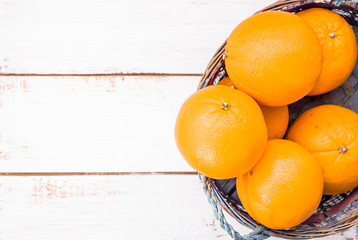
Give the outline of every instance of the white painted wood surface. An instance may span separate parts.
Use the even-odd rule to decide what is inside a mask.
[[[0,0],[0,72],[7,73],[40,73],[44,74],[65,73],[89,74],[94,73],[202,73],[213,54],[239,22],[271,3],[272,0],[167,0],[74,0],[31,0]]]
[[[174,127],[176,116],[181,105],[188,96],[196,91],[199,77],[191,76],[180,77],[170,76],[120,76],[50,77],[46,76],[27,77],[0,77],[0,170],[8,172],[85,172],[172,171],[193,171],[182,159],[176,147],[174,139]]]
[[[51,240],[78,239],[94,240],[101,239],[124,239],[128,240],[147,239],[165,240],[172,239],[190,240],[203,239],[212,239],[223,236],[218,226],[213,220],[211,210],[202,192],[197,176],[177,176],[81,176],[59,177],[0,177],[1,182],[0,191],[1,200],[0,205],[0,239],[22,240],[53,239]]]
[[[273,2],[269,0],[148,0],[49,0],[0,0],[0,240],[65,239],[100,239],[196,240],[231,239],[214,220],[211,208],[202,190],[198,178],[179,155],[174,143],[173,130],[176,115],[182,102],[195,90],[200,77],[212,55],[239,22]],[[347,232],[322,239],[356,240],[356,228],[351,228]],[[228,219],[243,234],[249,230]],[[100,173],[103,175],[85,175],[89,172]]]

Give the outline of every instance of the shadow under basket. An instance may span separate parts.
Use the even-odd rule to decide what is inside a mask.
[[[214,210],[215,217],[219,220],[222,228],[233,238],[239,240],[254,240],[265,239],[271,236],[289,239],[306,239],[331,235],[345,230],[357,224],[358,222],[358,188],[354,189],[343,194],[328,196],[324,195],[318,208],[312,216],[304,222],[293,228],[282,230],[276,230],[265,227],[251,218],[242,205],[236,191],[236,179],[218,180],[209,178],[199,174],[199,178],[203,184],[203,188],[208,199]],[[324,104],[333,104],[343,106],[352,110],[358,113],[358,63],[347,81],[338,88],[326,94],[311,97],[307,96],[295,103],[289,105],[290,117],[290,124],[303,112],[313,107]],[[307,1],[297,1],[281,0],[271,5],[260,11],[277,10],[295,13],[310,8],[317,7],[329,9],[341,15],[352,27],[358,39],[358,0],[353,0],[319,1],[315,0]],[[227,76],[223,56],[226,42],[223,44],[214,55],[203,75],[199,84],[198,89],[200,89],[210,85],[214,85]],[[223,210],[241,224],[254,231],[244,236],[240,235],[227,221],[223,213]]]

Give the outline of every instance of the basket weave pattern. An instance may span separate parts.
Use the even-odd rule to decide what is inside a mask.
[[[221,227],[235,240],[261,240],[272,236],[290,239],[306,239],[331,235],[345,230],[357,224],[358,224],[358,188],[350,191],[343,194],[331,196],[323,196],[320,205],[314,214],[307,220],[303,223],[291,229],[277,230],[267,228],[258,223],[250,217],[241,204],[236,191],[236,184],[235,179],[221,180],[211,179],[200,174],[198,175],[203,184],[203,188],[210,204],[212,205],[216,219],[220,222]],[[326,104],[334,104],[346,107],[358,113],[358,64],[356,64],[352,74],[346,82],[341,86],[333,91],[323,95],[310,97],[306,97],[295,103],[290,105],[290,123],[306,110],[319,105]],[[358,37],[358,0],[309,0],[303,1],[281,0],[259,11],[277,10],[295,13],[313,7],[320,7],[330,9],[345,18],[351,26]],[[199,89],[216,84],[221,80],[227,76],[224,61],[224,54],[226,43],[225,41],[214,55],[204,73],[198,86]],[[250,234],[243,236],[234,229],[227,221],[224,215],[223,211],[230,215],[241,224],[253,230]]]

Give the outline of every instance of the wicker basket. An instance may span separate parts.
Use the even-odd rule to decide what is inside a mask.
[[[320,205],[314,214],[307,220],[303,223],[291,229],[277,230],[267,228],[258,223],[250,217],[243,207],[237,194],[235,179],[221,180],[211,179],[199,174],[200,179],[203,183],[203,187],[208,199],[214,210],[215,217],[218,219],[223,229],[234,239],[247,240],[252,240],[265,239],[271,236],[279,237],[289,239],[306,239],[331,235],[345,230],[353,226],[358,223],[358,188],[350,191],[343,194],[331,196],[323,196]],[[306,110],[322,104],[334,104],[343,106],[352,110],[358,113],[358,64],[356,64],[354,71],[347,81],[341,86],[333,91],[323,95],[311,97],[306,97],[295,103],[289,106],[290,114],[290,123]],[[295,13],[313,7],[318,7],[330,9],[336,12],[345,18],[352,26],[358,38],[358,0],[347,0],[325,1],[321,0],[299,1],[281,0],[260,11],[275,10],[287,11]],[[203,75],[198,87],[200,89],[209,85],[217,84],[221,80],[227,76],[223,59],[223,55],[226,42],[223,43],[213,57]],[[253,230],[249,235],[242,236],[226,221],[223,210],[243,225]]]

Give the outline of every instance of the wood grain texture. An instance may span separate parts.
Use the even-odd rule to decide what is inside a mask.
[[[167,1],[161,0],[118,0],[94,0],[90,1],[82,0],[53,0],[49,1],[41,0],[0,0],[0,73],[74,74],[109,73],[202,73],[213,54],[239,22],[268,5],[274,2],[273,0],[171,0]]]
[[[73,239],[109,239],[155,239],[159,240],[176,239],[188,240],[205,239],[216,239],[224,234],[212,218],[212,213],[203,193],[197,176],[100,176],[74,176],[70,177],[0,177],[0,239],[4,240]],[[195,208],[195,214],[191,213]]]
[[[154,76],[93,76],[91,77],[0,77],[0,172],[132,172],[179,171],[192,171],[179,154],[174,141],[174,127],[176,116],[182,103],[191,93],[195,92],[200,77]]]
[[[39,177],[35,176],[23,177],[0,177],[0,240],[27,240],[50,239],[54,240],[73,239],[104,239],[108,240],[115,239],[147,239],[166,240],[170,239],[185,240],[204,240],[218,239],[227,240],[231,239],[220,227],[214,219],[210,205],[207,201],[197,176],[172,175],[168,176],[128,176],[49,176]],[[354,230],[353,228],[341,234],[324,238],[325,239],[339,239],[343,240],[354,239]],[[234,223],[234,228],[243,234],[247,234],[250,230]]]

